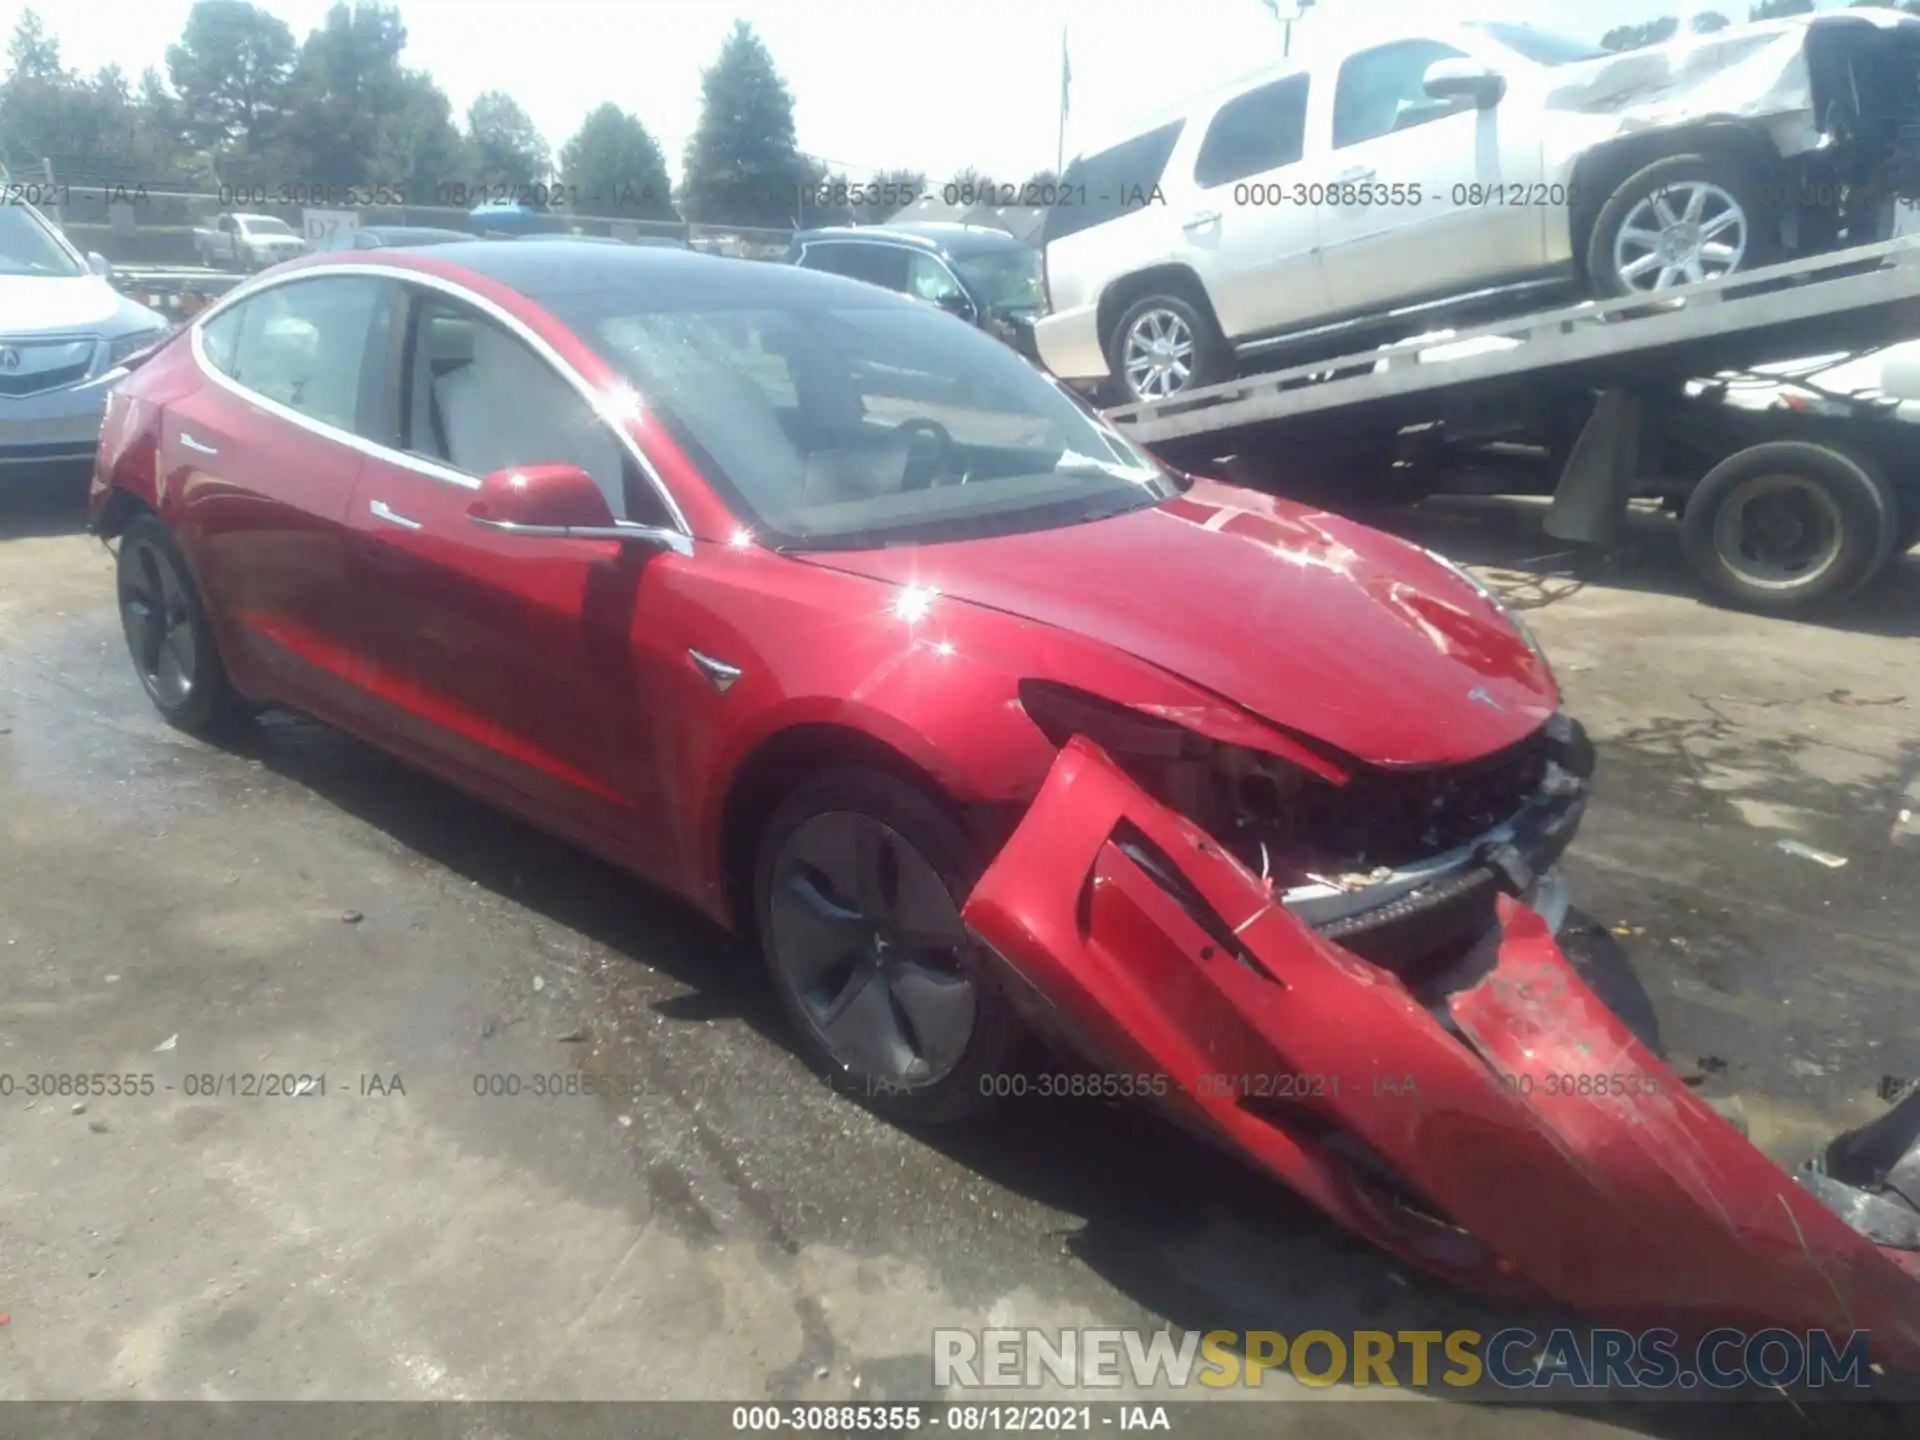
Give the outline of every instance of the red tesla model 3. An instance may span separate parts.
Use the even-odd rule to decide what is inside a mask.
[[[118,544],[118,601],[137,674],[169,721],[202,731],[271,703],[311,712],[679,893],[760,946],[801,1048],[820,1069],[897,1119],[946,1119],[1006,1090],[1019,1036],[1046,1028],[1200,1131],[1240,1149],[1354,1229],[1442,1275],[1626,1315],[1709,1314],[1808,1325],[1912,1304],[1905,1262],[1847,1225],[1695,1099],[1587,989],[1553,940],[1562,902],[1552,870],[1583,809],[1592,755],[1531,639],[1482,588],[1438,557],[1330,514],[1167,470],[1005,346],[933,307],[821,272],[676,251],[545,242],[301,259],[238,288],[137,367],[111,399],[89,503],[92,529]]]

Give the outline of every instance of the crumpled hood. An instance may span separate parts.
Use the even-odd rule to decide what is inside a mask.
[[[1768,126],[1786,154],[1813,148],[1822,140],[1813,123],[1814,100],[1807,53],[1811,32],[1826,26],[1920,28],[1920,22],[1893,12],[1869,11],[1841,15],[1796,17],[1729,28],[1708,34],[1687,36],[1602,59],[1552,69],[1544,109],[1615,120],[1617,134],[1676,126],[1712,116],[1776,122]]]
[[[0,333],[16,339],[43,334],[70,334],[78,332],[101,332],[129,327],[119,322],[121,312],[129,303],[102,278],[90,274],[70,277],[0,274]]]
[[[1198,685],[1283,728],[1379,765],[1428,765],[1476,759],[1525,738],[1555,711],[1559,698],[1551,675],[1505,618],[1473,588],[1412,545],[1350,521],[1269,496],[1203,480],[1157,507],[1085,524],[975,541],[861,552],[820,552],[799,559],[902,586],[912,584],[1091,638]]]

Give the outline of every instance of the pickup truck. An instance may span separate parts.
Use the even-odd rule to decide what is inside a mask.
[[[305,253],[308,247],[302,237],[283,221],[275,217],[246,213],[222,213],[211,227],[195,227],[194,236],[195,251],[201,263],[210,266],[229,266],[251,271],[265,268]]]

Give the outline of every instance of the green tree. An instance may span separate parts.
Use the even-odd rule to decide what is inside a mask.
[[[165,58],[169,75],[194,142],[203,147],[257,155],[272,141],[288,107],[295,56],[294,34],[284,21],[245,0],[198,0],[189,13],[180,41],[168,48]]]
[[[1920,0],[1851,0],[1851,8],[1896,8],[1912,15],[1920,15]]]
[[[800,159],[800,178],[794,195],[792,223],[801,228],[849,224],[856,215],[850,199],[854,185],[845,172],[832,170],[825,161],[804,154]]]
[[[794,223],[797,193],[815,173],[797,153],[792,96],[753,26],[737,20],[714,63],[702,73],[702,115],[686,150],[682,207],[690,220],[746,226],[779,227]]]
[[[956,172],[941,190],[942,198],[961,206],[996,203],[1001,194],[1001,187],[990,174],[968,165]]]
[[[908,206],[926,189],[926,176],[924,171],[900,168],[878,171],[862,189],[863,203],[853,207],[852,217],[857,223],[868,224],[883,223]]]
[[[281,129],[285,142],[276,151],[273,176],[249,176],[269,181],[286,178],[337,185],[392,185],[397,177],[378,172],[383,139],[407,105],[408,85],[399,60],[407,35],[396,8],[364,0],[351,7],[337,2],[301,47],[293,75],[288,112]]]
[[[1015,203],[1043,205],[1053,203],[1061,177],[1055,170],[1049,168],[1036,171],[1020,184],[1015,194]]]
[[[1810,13],[1815,10],[1814,0],[1761,0],[1750,9],[1749,20],[1754,22]]]
[[[44,22],[35,10],[29,8],[22,11],[8,46],[9,71],[8,83],[23,81],[54,81],[64,78],[66,73],[62,65],[58,41],[46,31]]]
[[[545,182],[551,170],[549,148],[527,113],[513,98],[502,91],[492,90],[478,96],[468,110],[468,135],[478,179],[489,185],[516,187]]]
[[[670,179],[661,149],[639,119],[607,101],[590,113],[576,134],[560,149],[559,178],[567,188],[570,203],[583,214],[649,220],[675,220]]]
[[[470,182],[472,166],[468,144],[454,120],[450,100],[426,71],[402,70],[399,106],[382,117],[375,144],[374,178],[379,183],[397,188],[413,205],[449,204],[448,189]]]

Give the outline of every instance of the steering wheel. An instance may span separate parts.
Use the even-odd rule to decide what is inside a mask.
[[[908,447],[903,489],[924,489],[933,487],[954,457],[955,443],[951,434],[942,424],[924,417],[917,417],[903,422],[892,430],[892,435],[907,437]]]

